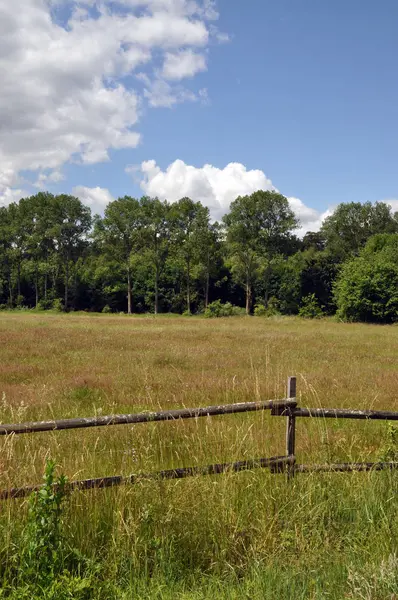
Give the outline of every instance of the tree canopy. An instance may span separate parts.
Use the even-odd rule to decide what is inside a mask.
[[[307,232],[301,240],[296,234],[299,224],[286,197],[275,191],[258,191],[253,194],[236,198],[220,224],[211,220],[208,208],[194,199],[184,197],[173,203],[150,197],[134,198],[125,196],[108,203],[103,216],[95,215],[75,196],[42,192],[0,208],[0,308],[25,308],[101,311],[114,312],[201,312],[213,301],[244,307],[247,313],[278,312],[286,314],[305,314],[310,297],[312,306],[320,308],[313,313],[336,314],[347,320],[390,322],[397,320],[398,217],[386,203],[351,203],[338,205],[334,213],[326,218],[319,232]]]

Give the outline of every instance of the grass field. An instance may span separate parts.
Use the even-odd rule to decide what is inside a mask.
[[[145,481],[131,487],[74,494],[67,501],[63,524],[67,539],[95,568],[79,575],[88,582],[85,589],[64,598],[200,598],[385,599],[398,598],[398,481],[396,473],[318,474],[296,476],[294,483],[287,483],[284,477],[258,472],[166,482]],[[0,420],[7,422],[199,406],[284,397],[287,376],[296,374],[300,406],[398,409],[398,328],[293,319],[234,318],[207,320],[198,318],[0,313]],[[40,482],[47,458],[52,457],[69,479],[144,472],[284,453],[284,421],[262,412],[169,423],[156,423],[0,438],[0,488]],[[386,423],[301,419],[296,429],[298,462],[377,460],[385,456],[388,427]],[[1,570],[4,582],[10,581],[23,534],[27,503],[16,499],[0,506]]]

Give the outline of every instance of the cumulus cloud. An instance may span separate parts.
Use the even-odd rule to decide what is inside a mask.
[[[207,69],[206,60],[205,55],[194,52],[190,49],[188,50],[183,50],[176,53],[166,53],[162,74],[165,79],[174,80],[180,80],[186,77],[191,77],[198,73]]]
[[[194,99],[195,94],[172,84],[205,68],[204,53],[211,38],[218,39],[219,33],[213,22],[218,17],[214,2],[207,0],[70,0],[0,0],[0,199],[4,204],[14,193],[20,171],[35,172],[37,187],[56,179],[63,164],[72,161],[90,165],[109,159],[109,150],[135,147],[141,142],[137,126],[144,102],[148,101],[151,106],[172,106],[178,102]],[[131,87],[132,76],[140,71],[147,76],[146,94],[139,85]],[[163,77],[159,64],[163,64],[169,81]]]
[[[247,170],[245,166],[239,163],[230,163],[223,170],[208,164],[201,168],[197,168],[186,164],[181,160],[177,160],[170,164],[165,171],[161,170],[154,160],[149,160],[141,164],[142,179],[141,186],[145,193],[149,195],[167,199],[173,202],[185,196],[189,196],[196,200],[200,201],[209,208],[213,217],[218,219],[226,213],[232,200],[241,195],[249,194],[258,189],[270,190],[274,188],[272,183],[261,170]]]
[[[83,203],[91,208],[93,214],[103,214],[105,208],[108,203],[114,200],[112,195],[107,188],[96,187],[92,188],[83,186],[77,186],[72,189],[72,194],[81,200]]]
[[[398,199],[387,199],[382,201],[384,202],[390,206],[394,212],[398,212]]]
[[[259,190],[276,190],[271,180],[266,176],[262,170],[249,170],[241,163],[231,163],[222,169],[207,164],[200,168],[185,164],[182,160],[176,160],[163,171],[153,159],[141,163],[141,172],[142,176],[140,184],[146,194],[174,202],[182,197],[187,196],[200,201],[210,209],[211,214],[214,219],[219,219],[227,212],[232,201],[242,195],[247,195]],[[326,211],[322,213],[305,205],[300,199],[292,197],[288,199],[292,209],[300,220],[300,228],[297,233],[302,236],[307,230],[315,231],[319,229],[323,220],[331,211]],[[135,176],[138,171],[134,170]]]

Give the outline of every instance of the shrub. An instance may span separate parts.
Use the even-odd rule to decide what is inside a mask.
[[[53,302],[55,302],[51,299],[43,299],[39,301],[37,307],[38,310],[49,310],[53,308]]]
[[[52,305],[52,309],[58,312],[62,312],[64,310],[64,306],[62,300],[59,298],[57,298],[53,300]]]
[[[102,313],[107,314],[112,313],[112,309],[111,308],[108,304],[104,306],[102,310]]]
[[[243,308],[235,306],[228,302],[224,304],[220,300],[216,300],[208,305],[204,313],[205,318],[215,318],[235,316],[245,314],[245,310]]]
[[[55,481],[55,462],[47,461],[44,478],[44,484],[39,491],[32,494],[29,500],[29,512],[19,572],[20,581],[45,586],[61,573],[62,565],[63,542],[61,530],[62,505],[66,495],[66,478],[62,475]]]
[[[370,238],[360,256],[344,264],[334,289],[336,302],[338,308],[337,317],[347,321],[359,321],[381,323],[392,323],[398,321],[398,235],[379,235]]]
[[[185,310],[184,312],[183,310],[182,316],[186,316],[184,317],[189,316],[187,317],[192,316],[192,312],[189,310]]]
[[[317,299],[315,294],[310,294],[302,298],[302,304],[300,308],[298,313],[300,317],[312,319],[315,318],[321,318],[323,314],[322,308],[320,307]]]
[[[261,317],[269,317],[278,316],[281,314],[279,310],[279,303],[277,299],[273,297],[271,297],[268,303],[267,307],[262,304],[256,304],[254,310],[254,316]]]
[[[17,308],[22,308],[23,306],[24,300],[24,296],[20,294],[16,298],[16,304]]]
[[[267,316],[267,308],[262,304],[256,304],[254,310],[254,316],[260,317]]]

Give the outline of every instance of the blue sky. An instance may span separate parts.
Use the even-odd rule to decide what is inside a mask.
[[[136,113],[130,104],[119,114],[121,102],[112,98],[98,114],[98,126],[106,130],[108,121],[116,123],[102,147],[97,142],[101,131],[86,133],[84,119],[96,119],[97,99],[91,108],[89,96],[95,85],[83,67],[94,37],[85,29],[73,38],[77,64],[69,69],[67,113],[78,98],[80,107],[87,99],[88,113],[73,118],[72,132],[65,143],[64,131],[57,148],[65,144],[65,152],[49,159],[48,134],[37,142],[25,162],[9,159],[15,177],[9,178],[6,197],[7,172],[3,172],[3,197],[13,199],[21,192],[31,192],[43,186],[53,191],[78,192],[94,209],[103,210],[105,201],[120,195],[156,194],[173,200],[187,192],[208,204],[218,218],[233,197],[265,182],[290,197],[303,222],[315,229],[325,212],[340,202],[389,200],[398,209],[398,118],[398,81],[395,70],[398,53],[398,2],[394,0],[332,0],[220,0],[216,2],[197,0],[197,12],[188,12],[189,0],[123,0],[123,7],[108,1],[108,11],[115,17],[148,17],[167,22],[165,37],[155,43],[146,33],[139,38],[139,52],[151,52],[151,61],[145,59],[122,73],[113,69],[111,83],[106,68],[107,52],[93,58],[105,90],[120,85],[137,100]],[[71,25],[67,20],[78,5],[67,0],[58,0],[53,16],[52,40],[65,37],[58,27],[77,30],[77,16]],[[55,64],[38,64],[40,77],[49,77],[49,71],[62,87],[69,52]],[[187,48],[198,64],[184,74],[166,74],[166,60],[175,70]],[[42,0],[22,0],[32,6],[31,26],[39,31],[44,26],[36,16],[45,9]],[[14,11],[16,32],[19,26],[18,1],[0,0],[0,15]],[[180,28],[172,45],[168,39],[167,28],[174,27],[173,19],[188,27],[182,38]],[[93,0],[83,22],[101,28]],[[140,135],[139,142],[125,138],[114,143],[120,129]],[[7,166],[7,138],[0,136],[0,155]],[[93,147],[88,160],[82,149],[82,143]],[[36,148],[45,157],[35,162],[31,155]],[[188,32],[190,21],[202,25],[202,29]],[[89,0],[79,0],[79,10],[87,11]],[[228,163],[239,163],[240,167],[224,172]],[[127,42],[136,48],[134,34]],[[212,170],[203,171],[204,165],[212,165]],[[57,104],[58,86],[52,104]],[[81,130],[75,125],[81,117]],[[109,57],[116,56],[110,47]],[[82,67],[79,73],[79,51]],[[0,169],[0,198],[2,178]]]

